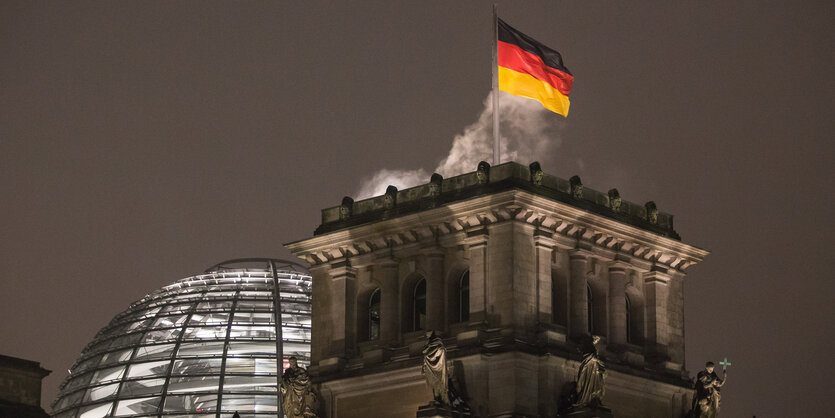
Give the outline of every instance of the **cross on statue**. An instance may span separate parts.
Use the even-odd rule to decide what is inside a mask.
[[[733,365],[728,360],[726,356],[723,360],[718,363],[723,366],[723,372],[726,370],[727,366]]]

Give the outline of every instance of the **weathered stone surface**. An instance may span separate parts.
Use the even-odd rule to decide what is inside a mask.
[[[419,418],[468,418],[472,416],[468,411],[459,411],[446,406],[443,406],[433,402],[429,404],[419,407],[416,417]]]
[[[595,407],[586,407],[574,409],[564,413],[557,416],[561,418],[565,417],[572,418],[613,418],[614,416],[611,409],[601,406]]]
[[[44,418],[49,417],[40,406],[41,390],[41,380],[51,372],[42,368],[38,362],[31,361],[8,356],[0,355],[0,416],[5,417],[36,418]]]
[[[474,416],[555,417],[561,388],[576,379],[581,357],[578,342],[592,330],[601,336],[600,353],[607,368],[604,402],[619,418],[676,416],[687,411],[692,390],[684,372],[683,285],[685,268],[702,260],[708,252],[682,243],[672,229],[671,215],[659,213],[655,226],[647,222],[646,207],[622,201],[618,212],[609,207],[612,196],[584,188],[579,198],[572,196],[570,182],[543,174],[540,185],[532,184],[529,167],[508,163],[489,168],[480,185],[476,172],[440,180],[440,194],[433,197],[428,185],[397,191],[396,206],[386,210],[380,197],[357,202],[347,223],[323,210],[323,223],[314,237],[286,245],[296,255],[312,262],[313,287],[312,376],[321,388],[324,417],[412,417],[433,398],[420,373],[425,331],[414,329],[413,313],[416,282],[426,280],[425,324],[440,332],[460,391]],[[376,287],[382,290],[380,339],[369,340],[365,331],[367,296]],[[468,271],[468,297],[461,300],[459,279]],[[465,321],[461,319],[462,303],[468,309]],[[431,197],[435,205],[422,204]]]

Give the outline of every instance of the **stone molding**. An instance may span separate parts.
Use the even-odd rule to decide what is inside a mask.
[[[450,246],[464,242],[473,242],[486,233],[488,226],[504,222],[519,222],[535,227],[537,236],[550,234],[555,246],[565,249],[583,248],[602,261],[622,260],[646,271],[655,266],[682,272],[708,255],[708,251],[636,227],[522,190],[514,189],[458,202],[420,212],[357,226],[348,230],[341,230],[286,244],[287,248],[297,256],[307,261],[313,268],[325,264],[335,264],[350,259],[353,267],[374,264],[374,254],[388,251]]]

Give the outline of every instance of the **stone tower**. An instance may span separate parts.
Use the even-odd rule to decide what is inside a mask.
[[[511,162],[492,167],[482,162],[476,171],[447,179],[435,174],[427,184],[400,191],[390,186],[385,195],[355,202],[348,197],[338,206],[322,210],[322,222],[312,237],[286,245],[294,254],[310,263],[313,280],[312,373],[321,391],[323,417],[414,417],[419,407],[433,399],[420,371],[427,330],[437,330],[443,337],[455,380],[476,417],[554,417],[562,390],[576,378],[580,357],[579,344],[591,334],[601,336],[600,351],[608,370],[604,403],[619,417],[682,417],[690,407],[691,388],[684,364],[683,284],[687,268],[705,258],[707,251],[683,243],[673,228],[673,216],[659,211],[652,201],[640,206],[621,199],[615,188],[604,194],[584,187],[577,176],[567,181],[543,173],[537,162],[527,166]]]

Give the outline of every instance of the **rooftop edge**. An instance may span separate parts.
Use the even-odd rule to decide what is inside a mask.
[[[584,187],[578,175],[566,180],[544,173],[539,163],[534,162],[527,166],[514,162],[503,163],[492,167],[482,160],[475,171],[444,179],[439,173],[433,174],[428,183],[401,190],[389,185],[385,194],[358,201],[346,196],[340,205],[322,209],[322,222],[314,232],[314,237],[351,227],[397,217],[403,215],[442,206],[449,203],[515,188],[622,222],[638,228],[680,241],[680,237],[673,228],[673,215],[659,211],[653,200],[641,205],[623,200],[616,188],[604,193]]]

